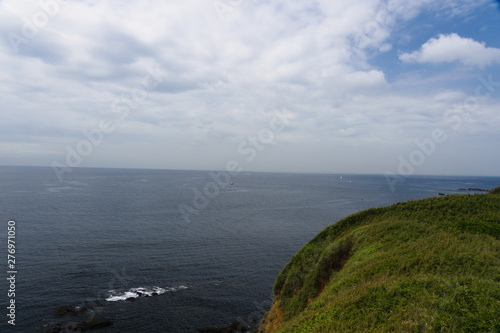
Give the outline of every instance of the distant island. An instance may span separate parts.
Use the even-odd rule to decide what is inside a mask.
[[[263,333],[294,332],[500,332],[500,186],[486,194],[448,195],[396,204],[389,207],[369,209],[353,215],[327,228],[299,251],[278,276],[274,285],[274,304],[264,318],[257,332]]]

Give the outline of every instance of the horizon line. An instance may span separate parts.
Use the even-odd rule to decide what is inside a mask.
[[[379,176],[384,177],[384,173],[366,173],[342,172],[334,171],[330,172],[308,171],[309,172],[301,171],[280,171],[258,170],[243,170],[237,174],[256,173],[290,174],[319,175],[336,175],[341,176],[345,175],[360,176]],[[200,172],[215,172],[228,171],[220,169],[186,169],[147,167],[124,167],[116,166],[118,167],[100,166],[78,166],[71,169],[100,169],[115,170],[113,169],[122,170],[139,170],[162,171],[177,171]],[[496,178],[500,178],[500,175],[455,174],[414,174],[412,175],[404,176],[404,178],[421,177],[473,177]],[[52,166],[42,165],[6,165],[0,164],[0,168],[10,167],[14,168],[18,167],[23,168],[45,168],[52,169]]]

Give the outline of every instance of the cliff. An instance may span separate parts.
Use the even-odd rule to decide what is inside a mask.
[[[487,194],[445,196],[397,204],[387,207],[367,210],[353,215],[327,228],[299,251],[284,268],[275,281],[273,306],[263,319],[258,333],[293,332],[500,332],[500,218],[500,187]]]

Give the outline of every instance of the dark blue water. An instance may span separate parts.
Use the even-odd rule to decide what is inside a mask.
[[[500,178],[462,177],[410,177],[392,193],[383,176],[368,176],[244,173],[231,177],[233,184],[216,188],[208,186],[212,192],[208,202],[194,201],[196,189],[202,192],[213,180],[209,172],[149,170],[97,169],[75,169],[60,183],[51,168],[0,167],[0,251],[5,259],[1,264],[0,302],[4,318],[0,324],[0,332],[40,332],[61,320],[53,315],[54,310],[63,305],[84,306],[113,321],[114,325],[97,332],[196,332],[197,327],[226,325],[238,319],[250,324],[259,320],[270,305],[272,286],[276,276],[292,255],[324,228],[346,216],[366,208],[387,205],[395,202],[434,196],[438,193],[461,193],[456,189],[473,187],[490,189],[500,184]],[[11,219],[16,220],[17,234],[16,327],[7,324],[7,305],[6,256],[7,221]],[[160,291],[161,295],[153,297],[139,297],[132,301],[119,300],[133,295],[139,287],[144,292]],[[183,216],[179,210],[180,205],[190,206],[196,213]]]

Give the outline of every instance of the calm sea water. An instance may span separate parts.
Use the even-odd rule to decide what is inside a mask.
[[[460,177],[410,177],[392,193],[383,176],[373,176],[243,173],[231,178],[232,184],[222,188],[208,187],[212,194],[208,202],[194,201],[197,190],[202,191],[213,180],[209,172],[150,170],[98,169],[76,169],[60,183],[51,168],[19,167],[0,167],[1,246],[3,275],[7,277],[7,221],[15,219],[17,231],[16,327],[8,326],[6,314],[8,281],[0,277],[0,303],[4,313],[0,332],[40,332],[59,320],[52,312],[61,305],[85,306],[113,321],[114,325],[95,332],[196,332],[197,327],[227,325],[234,321],[257,322],[271,304],[273,283],[278,273],[296,251],[324,228],[349,215],[363,209],[432,196],[438,193],[459,193],[458,188],[492,188],[500,185],[500,178]],[[179,212],[179,204],[196,208],[200,208],[187,219]],[[137,290],[144,294],[159,293],[157,297],[139,297],[132,302],[124,299],[137,296]]]

